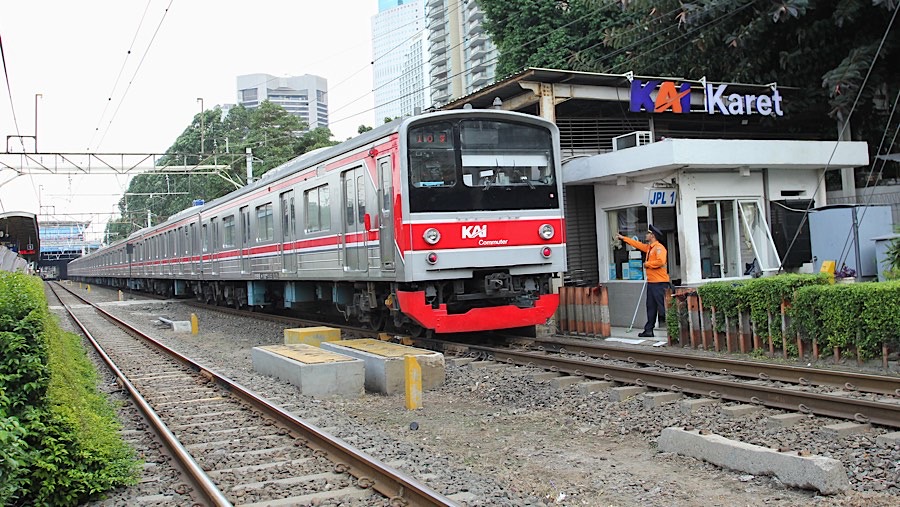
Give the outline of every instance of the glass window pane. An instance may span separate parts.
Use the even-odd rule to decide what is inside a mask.
[[[607,211],[610,235],[613,239],[617,233],[642,241],[645,237],[648,229],[647,216],[647,209],[644,205]],[[609,276],[610,280],[635,279],[642,279],[643,275],[641,257],[639,253],[635,254],[630,252],[640,252],[627,245],[622,241],[611,241],[609,261]],[[632,266],[637,271],[632,272]],[[632,259],[638,262],[631,263]]]

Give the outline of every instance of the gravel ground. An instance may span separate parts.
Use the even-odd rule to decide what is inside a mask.
[[[830,439],[821,434],[820,427],[837,421],[813,416],[791,429],[765,430],[765,417],[780,412],[768,409],[740,419],[723,418],[716,407],[706,407],[691,416],[683,415],[674,404],[646,411],[639,396],[620,403],[612,402],[604,392],[583,396],[573,387],[558,391],[529,377],[535,369],[511,367],[490,371],[448,365],[446,385],[424,394],[424,408],[413,412],[404,410],[402,396],[366,395],[359,399],[315,399],[301,396],[294,387],[253,372],[249,353],[253,346],[283,343],[283,326],[188,307],[178,303],[147,302],[110,309],[140,328],[225,375],[276,400],[291,411],[467,505],[585,505],[608,506],[643,505],[704,507],[742,505],[892,506],[900,503],[900,447],[877,447],[874,439],[885,431],[877,428],[860,435]],[[655,441],[663,427],[687,425],[706,429],[726,437],[765,446],[807,450],[842,461],[850,477],[852,490],[848,495],[826,497],[782,486],[776,478],[751,476],[655,450]],[[195,312],[200,320],[200,336],[180,335],[153,326],[159,315],[186,321]],[[115,300],[115,291],[94,290],[93,300]]]

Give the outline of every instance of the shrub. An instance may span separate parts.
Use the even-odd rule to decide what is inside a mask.
[[[41,281],[37,278],[20,274],[0,273],[0,414],[0,505],[75,505],[116,486],[133,483],[137,479],[138,466],[132,451],[118,436],[118,425],[113,408],[96,390],[96,374],[82,347],[79,336],[63,332],[48,311]]]

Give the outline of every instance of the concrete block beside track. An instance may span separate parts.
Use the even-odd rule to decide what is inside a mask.
[[[338,341],[341,340],[341,333],[340,329],[322,326],[314,326],[316,327],[296,328],[292,328],[284,329],[284,345],[295,344],[304,344],[319,347],[322,342]]]
[[[600,392],[605,391],[611,389],[615,386],[615,382],[605,381],[590,381],[581,383],[578,387],[579,393],[584,395],[596,392]]]
[[[900,432],[893,432],[880,435],[876,439],[876,444],[887,447],[891,447],[900,444]]]
[[[454,366],[461,367],[469,364],[475,361],[475,358],[467,357],[459,357],[455,358],[448,359],[445,361]]]
[[[742,405],[730,406],[725,406],[720,409],[723,415],[733,418],[742,417],[759,411],[762,407],[750,404],[740,404]]]
[[[834,437],[840,437],[867,431],[872,427],[868,424],[863,424],[851,422],[844,422],[822,427],[822,432],[826,435]]]
[[[584,377],[578,376],[562,376],[550,379],[550,385],[555,389],[562,389],[572,385],[580,383],[584,381]]]
[[[806,416],[802,414],[794,413],[786,413],[768,417],[766,424],[768,428],[788,428],[802,421]]]
[[[680,400],[683,394],[675,392],[653,392],[645,394],[643,401],[643,405],[645,409],[650,409],[658,407],[664,404]]]
[[[362,360],[365,364],[365,387],[367,391],[391,395],[405,392],[405,370],[404,357],[410,355],[415,356],[421,369],[423,390],[434,389],[443,384],[445,377],[445,366],[443,354],[436,352],[373,339],[358,339],[333,342],[322,342],[321,346],[323,350],[327,350]]]
[[[647,388],[636,386],[624,386],[610,389],[610,399],[614,401],[624,401],[632,397],[647,391]]]
[[[719,401],[714,399],[705,398],[696,399],[682,400],[679,405],[680,409],[683,414],[688,415],[693,413],[697,411],[701,407],[719,403]]]
[[[255,347],[250,351],[254,370],[260,373],[276,377],[289,382],[299,388],[302,394],[310,396],[333,396],[360,397],[364,392],[365,366],[363,361],[305,344],[292,344]]]
[[[795,452],[783,453],[773,449],[728,439],[718,435],[710,434],[702,435],[697,431],[687,431],[681,428],[670,427],[663,430],[658,440],[659,451],[671,452],[703,460],[719,466],[755,475],[774,475],[784,484],[805,489],[813,489],[825,494],[837,494],[849,490],[849,481],[843,465],[840,461],[821,456],[801,456]]]

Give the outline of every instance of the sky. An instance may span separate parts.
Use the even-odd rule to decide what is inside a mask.
[[[4,136],[33,136],[37,119],[37,140],[40,153],[163,153],[200,112],[200,97],[206,109],[236,102],[236,76],[263,72],[276,76],[314,74],[328,79],[330,128],[339,141],[355,135],[360,124],[373,125],[371,17],[377,13],[378,0],[81,0],[0,1],[0,31],[10,90],[0,75],[0,130]],[[128,184],[128,177],[108,175],[19,175],[0,169],[0,211],[29,211],[51,213],[58,219],[106,221]],[[13,138],[8,152],[22,152],[18,138]],[[28,152],[35,151],[32,139],[22,139]]]

